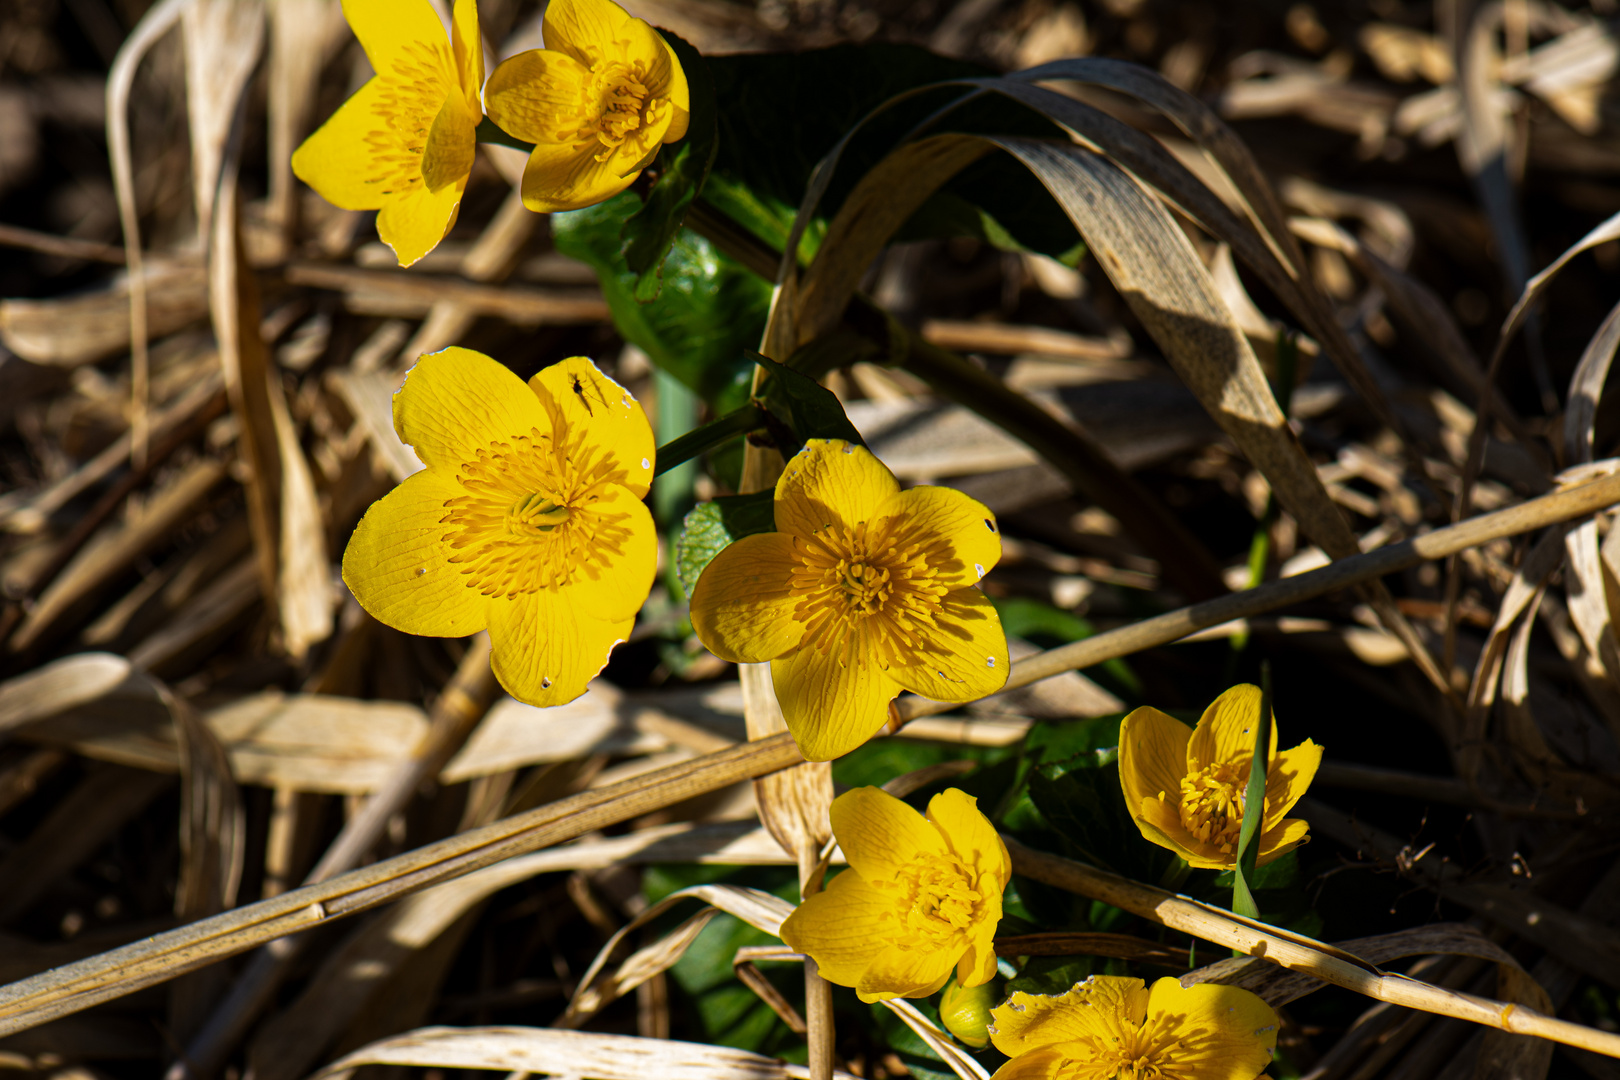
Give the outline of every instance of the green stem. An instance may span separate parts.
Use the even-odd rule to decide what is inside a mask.
[[[737,409],[683,435],[658,448],[654,476],[659,476],[681,464],[721,445],[733,438],[743,435],[760,427],[764,421],[764,411],[752,404]]]
[[[1250,885],[1257,866],[1261,826],[1264,814],[1267,769],[1272,721],[1272,693],[1269,661],[1263,661],[1261,669],[1261,700],[1252,752],[1250,772],[1244,796],[1244,813],[1238,841],[1238,860],[1234,869],[1233,912],[1256,920],[1261,916]]]

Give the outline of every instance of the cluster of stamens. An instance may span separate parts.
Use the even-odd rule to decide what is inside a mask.
[[[930,948],[943,946],[953,937],[970,929],[979,915],[983,895],[976,889],[970,869],[954,855],[928,855],[917,858],[900,870],[891,881],[874,881],[873,888],[892,893],[893,906],[890,917],[894,920],[897,940],[904,941],[924,940]]]
[[[388,70],[377,75],[382,89],[373,109],[379,123],[364,136],[371,151],[369,159],[373,172],[364,182],[385,185],[380,192],[385,195],[404,194],[423,183],[423,156],[432,126],[452,88],[452,63],[446,45],[413,41],[403,46],[404,56],[396,60]]]
[[[892,519],[875,523],[861,522],[852,527],[828,525],[810,537],[793,537],[797,562],[790,581],[790,593],[799,599],[793,618],[805,627],[804,641],[825,652],[835,651],[847,662],[852,661],[862,643],[875,650],[879,663],[886,668],[910,666],[924,647],[921,631],[934,626],[943,600],[950,590],[939,578],[946,555],[940,543],[904,542]]]
[[[1250,761],[1245,757],[1241,762],[1214,762],[1183,778],[1180,785],[1179,816],[1184,827],[1201,843],[1212,845],[1225,854],[1235,852],[1239,838],[1244,811],[1245,791],[1250,770]]]
[[[657,100],[649,101],[652,96],[642,61],[629,64],[618,61],[605,61],[593,67],[585,96],[587,113],[595,113],[575,134],[576,138],[597,140],[603,148],[594,158],[600,163],[611,159],[622,144],[636,132],[651,125],[662,102]]]
[[[598,579],[604,566],[621,552],[630,535],[624,515],[604,513],[594,507],[601,497],[603,483],[621,479],[602,459],[593,459],[583,448],[556,446],[551,437],[532,430],[530,434],[492,443],[462,465],[456,479],[466,494],[447,500],[441,524],[447,528],[442,540],[455,552],[449,558],[481,593],[494,597],[513,596],[564,585],[575,576]]]

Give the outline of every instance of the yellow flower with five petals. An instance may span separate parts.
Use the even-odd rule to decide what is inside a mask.
[[[377,226],[379,238],[393,249],[401,266],[409,266],[435,247],[453,226],[474,160],[477,127],[482,117],[483,56],[475,0],[456,0],[449,39],[428,0],[344,0],[343,12],[377,73],[296,150],[291,161],[295,174],[333,204],[345,210],[379,210]]]
[[[1145,839],[1177,854],[1193,867],[1225,870],[1235,865],[1262,694],[1259,688],[1245,683],[1227,690],[1210,705],[1194,729],[1152,707],[1138,708],[1125,718],[1120,729],[1119,766],[1122,788],[1129,811]],[[1276,724],[1273,716],[1256,866],[1261,866],[1308,841],[1308,822],[1286,817],[1313,781],[1324,749],[1309,740],[1289,750],[1279,751]]]
[[[994,827],[967,794],[952,788],[931,799],[926,818],[902,801],[872,786],[841,794],[830,807],[831,827],[850,866],[823,892],[808,897],[781,925],[782,941],[815,960],[822,976],[836,984],[855,988],[861,1001],[924,997],[941,990],[954,971],[961,987],[986,985],[997,972],[993,938],[1002,913],[1002,895],[1011,875],[1008,851]]]
[[[656,30],[609,0],[552,0],[543,17],[544,48],[521,53],[501,63],[491,76],[485,96],[489,117],[503,130],[535,145],[522,178],[521,192],[525,205],[537,212],[567,211],[600,203],[627,188],[663,145],[683,138],[689,124],[690,97],[686,76],[673,51]]]
[[[1160,978],[1149,989],[1141,979],[1100,975],[1089,978],[1062,995],[1044,996],[1018,992],[993,1011],[993,1044],[1010,1058],[991,1080],[1141,1080],[1168,1076],[1183,1080],[1256,1080],[1271,1062],[1277,1036],[1276,1012],[1254,993],[1235,987],[1206,983],[1183,988],[1175,977]]]
[[[348,541],[342,577],[364,609],[384,624],[414,635],[458,637],[489,629],[494,673],[511,696],[536,706],[560,705],[580,695],[605,664],[612,647],[626,638],[653,582],[657,560],[656,528],[643,501],[653,475],[654,437],[640,404],[584,357],[570,358],[540,371],[528,383],[485,355],[457,347],[421,357],[394,398],[395,430],[426,465],[369,509]]]
[[[856,748],[877,732],[887,719],[889,703],[903,688],[939,701],[972,701],[1001,689],[1008,676],[1008,648],[996,611],[976,585],[1000,557],[1000,536],[993,516],[982,504],[953,489],[924,486],[902,492],[893,474],[864,447],[840,440],[812,439],[786,466],[773,495],[776,531],[745,536],[723,549],[705,569],[691,596],[691,619],[697,636],[716,656],[735,662],[771,662],[774,687],[788,728],[808,760],[830,760]]]

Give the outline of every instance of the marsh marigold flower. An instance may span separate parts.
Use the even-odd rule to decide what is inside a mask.
[[[653,521],[643,501],[653,474],[654,438],[641,406],[586,358],[575,357],[543,369],[526,384],[501,364],[472,350],[452,348],[421,357],[394,398],[395,429],[425,465],[367,511],[351,538],[343,559],[343,578],[362,606],[382,623],[411,634],[454,638],[489,629],[494,673],[511,696],[540,707],[575,699],[605,664],[611,648],[627,636],[653,582],[658,548]]]
[[[955,490],[924,486],[902,492],[893,474],[864,447],[839,440],[812,439],[787,465],[774,491],[775,532],[746,536],[722,550],[704,571],[691,597],[691,618],[698,637],[716,656],[735,662],[772,662],[772,678],[784,718],[802,753],[810,760],[831,760],[862,744],[886,722],[888,704],[903,688],[940,701],[971,701],[1001,689],[1008,675],[1007,645],[997,614],[976,584],[1000,557],[1000,538],[994,516],[978,502]]]
[[[1127,807],[1145,839],[1176,853],[1194,868],[1231,869],[1235,863],[1262,695],[1260,688],[1246,684],[1230,688],[1210,705],[1194,729],[1152,707],[1138,708],[1125,718],[1120,730],[1119,767]],[[1321,760],[1323,749],[1309,740],[1289,750],[1280,751],[1273,717],[1257,863],[1261,866],[1308,841],[1308,822],[1285,817],[1310,786]]]
[[[377,73],[296,150],[291,161],[295,174],[329,202],[345,210],[378,210],[377,227],[380,239],[392,248],[402,267],[414,263],[438,244],[453,226],[474,159],[476,129],[482,117],[483,60],[475,0],[456,0],[449,40],[429,0],[343,0],[344,14]]]
[[[492,75],[485,96],[489,117],[507,133],[535,144],[521,181],[524,204],[536,212],[566,211],[593,205],[623,191],[652,159],[661,145],[684,137],[689,121],[689,89],[681,64],[658,32],[609,0],[551,0],[542,22],[544,49],[526,51],[501,63]]]
[[[1256,1080],[1271,1062],[1277,1034],[1277,1014],[1260,998],[1247,990],[1216,984],[1198,984],[1184,989],[1175,977],[1160,978],[1148,989],[1141,979],[1095,975],[1060,996],[1041,996],[1018,992],[993,1011],[992,1042],[1010,1058],[991,1080]]]
[[[954,971],[963,988],[987,984],[997,971],[992,939],[1002,912],[1002,895],[1010,876],[1010,858],[999,835],[971,797],[953,788],[931,799],[927,817],[877,787],[849,790],[830,806],[831,827],[850,866],[823,892],[808,897],[781,926],[782,941],[814,959],[823,977],[836,984],[855,988],[862,1001],[929,996],[942,988]]]

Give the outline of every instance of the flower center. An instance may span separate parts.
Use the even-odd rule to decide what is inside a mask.
[[[551,437],[532,430],[530,434],[493,442],[462,464],[456,479],[464,494],[445,501],[443,541],[454,551],[449,561],[460,566],[469,586],[491,597],[513,596],[563,586],[577,577],[598,578],[603,568],[622,552],[630,534],[627,514],[607,513],[597,507],[606,483],[624,479],[608,462],[584,447],[557,445]]]
[[[638,60],[631,64],[620,61],[605,61],[593,67],[585,97],[587,113],[594,113],[594,118],[584,123],[576,133],[576,137],[586,139],[595,138],[603,148],[594,158],[599,162],[609,161],[627,139],[633,139],[636,132],[653,126],[669,104],[661,98],[654,98],[648,85],[645,64]]]
[[[541,493],[531,491],[512,506],[508,513],[507,522],[508,532],[515,536],[536,536],[550,531],[570,520],[570,512],[567,506],[559,505]]]
[[[916,943],[931,949],[940,947],[959,934],[970,929],[978,919],[983,895],[975,889],[969,868],[955,855],[921,855],[899,871],[893,881],[875,881],[872,887],[892,895],[893,906],[891,916],[897,924],[898,944]]]
[[[874,523],[862,522],[852,527],[829,525],[808,538],[794,537],[794,548],[799,560],[790,582],[790,592],[799,600],[793,617],[807,628],[803,640],[826,652],[837,649],[852,661],[856,645],[863,640],[875,647],[880,664],[886,668],[909,665],[923,646],[920,631],[934,626],[948,587],[937,579],[947,554],[939,544],[905,543],[891,519]]]
[[[378,124],[366,134],[371,172],[364,182],[380,185],[383,195],[406,194],[423,184],[423,156],[433,122],[452,90],[452,64],[447,45],[413,41],[403,46],[403,53],[386,72],[378,72],[380,91],[372,107]]]
[[[1214,846],[1227,855],[1235,852],[1239,838],[1244,810],[1244,796],[1250,769],[1249,757],[1236,762],[1226,761],[1209,764],[1181,780],[1179,814],[1182,824],[1200,842]]]

